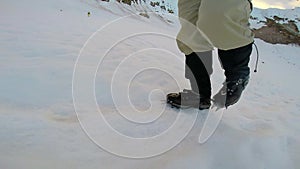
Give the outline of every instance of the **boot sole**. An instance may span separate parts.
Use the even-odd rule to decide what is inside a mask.
[[[167,102],[170,106],[171,104],[172,109],[174,107],[178,109],[183,109],[196,108],[200,110],[203,110],[208,109],[212,106],[211,105],[203,107],[195,106],[186,106],[175,104],[176,103]]]

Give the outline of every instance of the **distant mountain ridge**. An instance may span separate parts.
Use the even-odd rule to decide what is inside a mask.
[[[269,43],[276,44],[295,44],[300,45],[300,7],[292,9],[277,9],[273,8],[265,9],[254,8],[251,14],[250,25],[253,30],[255,37],[263,40]],[[109,10],[114,13],[118,14],[122,16],[124,13],[139,13],[139,15],[148,18],[151,16],[147,15],[151,12],[155,13],[166,21],[171,22],[173,21],[168,18],[168,14],[178,15],[177,0],[93,0],[99,5]]]
[[[300,32],[299,34],[300,26],[300,7],[293,9],[276,9],[272,8],[268,9],[261,9],[255,8],[251,14],[251,18],[250,22],[256,37],[261,39],[269,43],[276,44],[295,44],[300,45]]]

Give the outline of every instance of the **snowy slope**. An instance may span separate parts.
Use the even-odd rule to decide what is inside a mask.
[[[178,23],[170,25],[159,17],[154,17],[132,16],[113,22],[120,15],[104,8],[91,5],[81,1],[61,0],[41,1],[33,0],[16,2],[5,0],[0,7],[0,128],[0,168],[11,169],[22,168],[26,169],[43,168],[59,169],[72,168],[135,169],[146,168],[176,169],[189,168],[218,169],[247,168],[297,169],[300,165],[300,139],[299,135],[300,127],[300,95],[298,75],[300,71],[299,47],[284,45],[272,45],[256,39],[261,58],[258,73],[252,74],[250,83],[241,101],[227,110],[215,134],[204,144],[198,144],[198,138],[208,112],[204,111],[199,112],[194,127],[184,140],[174,148],[158,156],[144,159],[133,159],[116,156],[102,149],[91,140],[82,129],[74,109],[72,94],[72,80],[75,62],[83,75],[79,80],[83,85],[94,84],[86,79],[95,76],[95,95],[99,109],[107,120],[116,130],[130,137],[151,137],[163,132],[173,124],[178,115],[178,111],[164,106],[163,101],[165,93],[178,90],[189,86],[183,75],[184,58],[176,47],[174,38],[179,28]],[[100,113],[87,111],[87,114],[79,114],[80,122],[88,122],[90,134],[104,133],[96,117]],[[214,61],[213,90],[218,90],[224,78],[216,55]],[[111,87],[126,97],[123,91],[128,87],[130,101],[138,111],[132,109],[128,104],[126,99],[113,100]],[[124,119],[121,112],[128,118],[138,118],[139,122],[158,118],[150,124],[134,123]],[[149,151],[153,148],[137,145],[126,148]],[[84,100],[91,90],[84,90],[80,93]],[[76,62],[81,51],[80,57],[86,57],[82,65]],[[185,110],[187,118],[193,117],[193,110]],[[103,59],[96,72],[94,68],[102,57]],[[118,146],[118,140],[110,140],[113,146]],[[253,68],[255,60],[255,52],[250,63]],[[92,39],[88,38],[97,31],[99,32]],[[129,86],[130,75],[135,75]],[[182,133],[184,128],[179,128],[177,133]],[[135,74],[144,67],[151,67]],[[91,16],[87,17],[87,11],[91,11]],[[134,35],[123,39],[124,35]],[[83,105],[83,109],[92,109]],[[151,107],[150,111],[142,112]],[[85,44],[85,49],[81,50]]]

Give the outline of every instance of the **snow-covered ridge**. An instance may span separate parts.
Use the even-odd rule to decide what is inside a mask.
[[[300,7],[293,9],[274,9],[276,8],[264,9],[254,8],[251,14],[250,25],[254,32],[256,36],[255,37],[263,40],[269,43],[278,44],[299,44],[300,34],[299,35],[300,25]],[[144,18],[157,17],[162,20],[168,23],[174,23],[178,20],[176,17],[178,14],[177,1],[167,0],[109,0],[101,1],[97,0],[93,0],[88,2],[94,5],[105,9],[111,12],[120,16],[131,14],[139,14],[135,16],[137,16],[140,18]],[[154,13],[156,15],[151,15]]]
[[[129,15],[133,14],[137,14],[141,16],[146,18],[150,18],[150,15],[155,16],[155,15],[152,15],[153,13],[160,18],[169,23],[174,21],[174,17],[170,16],[171,14],[177,15],[178,13],[177,5],[177,1],[167,0],[168,1],[162,0],[139,0],[128,2],[129,1],[117,0],[94,0],[84,1],[82,0],[82,2],[98,8],[107,10],[116,15],[121,16]]]
[[[177,0],[146,0],[132,1],[131,5],[123,3],[119,3],[120,0],[112,0],[104,1],[96,0],[92,0],[87,2],[89,3],[100,6],[105,8],[109,10],[114,13],[121,15],[125,13],[139,13],[143,16],[148,17],[147,12],[154,12],[163,17],[170,13],[176,15],[178,14]],[[283,18],[277,21],[282,24],[287,23],[292,20],[297,26],[298,30],[300,30],[300,7],[297,7],[293,9],[280,9],[272,8],[266,9],[254,8],[251,14],[251,27],[257,29],[258,29],[265,25],[264,23],[267,21],[266,18],[270,18],[273,19],[274,17]]]
[[[293,9],[273,9],[275,8],[267,9],[262,9],[254,8],[252,13],[250,22],[256,37],[261,39],[269,43],[278,44],[296,44],[300,45],[300,36],[299,32],[300,28],[300,7]]]
[[[275,19],[277,17],[283,19],[277,20],[275,21],[282,24],[284,23],[288,23],[289,21],[293,21],[297,26],[299,31],[300,29],[300,7],[296,7],[298,8],[290,9],[277,9],[273,8],[265,9],[254,8],[254,9],[251,14],[252,18],[251,21],[251,25],[252,27],[257,29],[260,28],[266,24],[263,23],[267,21],[266,17],[267,18]]]

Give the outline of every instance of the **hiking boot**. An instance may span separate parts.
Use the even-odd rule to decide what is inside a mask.
[[[175,93],[171,93],[167,95],[167,103],[171,105],[172,107],[181,108],[197,108],[201,110],[205,109],[209,109],[209,108],[211,105],[210,98],[201,98],[199,94],[196,93],[191,90],[184,89],[183,92]]]
[[[227,107],[234,104],[238,102],[243,92],[249,81],[249,77],[245,77],[247,78],[241,78],[237,80],[231,81],[226,81],[223,85],[223,86],[219,91],[213,98],[214,103],[218,105],[220,107],[224,107],[224,105],[227,109]]]

